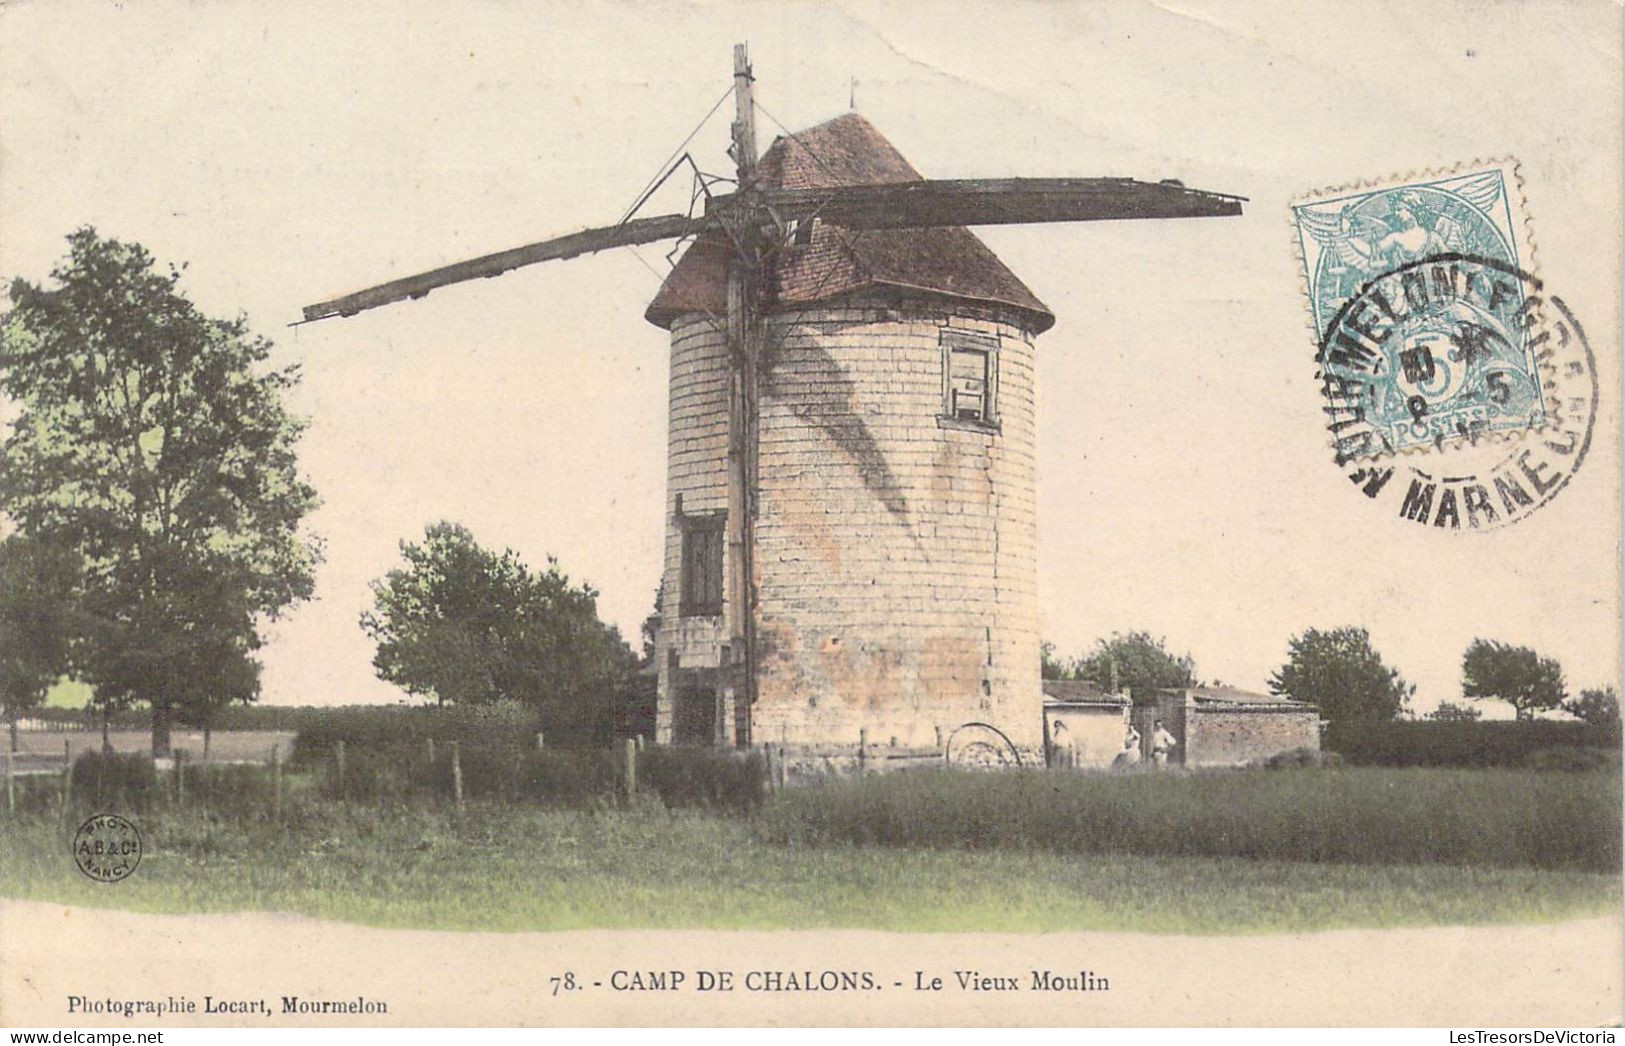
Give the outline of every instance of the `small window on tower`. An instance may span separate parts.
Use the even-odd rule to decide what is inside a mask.
[[[976,428],[996,428],[997,342],[990,338],[982,338],[958,332],[945,332],[943,336],[944,400],[942,416],[945,421],[963,423]]]
[[[724,516],[684,517],[680,521],[683,528],[680,571],[680,603],[679,612],[681,616],[715,616],[723,612],[723,551],[725,542]]]
[[[950,415],[958,420],[985,421],[987,417],[988,353],[978,349],[956,348],[951,350],[950,375]]]
[[[799,246],[811,245],[816,218],[808,218],[790,222],[790,231],[792,243]]]

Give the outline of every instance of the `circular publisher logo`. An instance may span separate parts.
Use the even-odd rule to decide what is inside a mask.
[[[111,883],[121,881],[134,872],[142,857],[142,841],[140,833],[133,823],[119,815],[99,814],[88,818],[79,828],[73,840],[73,850],[75,861],[80,871],[89,878],[98,882]]]

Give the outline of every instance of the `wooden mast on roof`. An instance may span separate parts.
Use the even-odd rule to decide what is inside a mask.
[[[728,565],[727,620],[731,664],[727,666],[733,693],[733,739],[736,744],[749,745],[751,709],[756,697],[756,587],[754,573],[754,524],[757,508],[758,369],[760,350],[761,235],[757,222],[748,216],[730,230],[734,251],[728,270],[726,323],[730,357],[729,423],[726,537]],[[745,44],[735,44],[733,55],[736,113],[731,130],[739,197],[754,195],[757,159],[751,70]],[[716,717],[717,743],[726,742],[728,729],[721,706]]]

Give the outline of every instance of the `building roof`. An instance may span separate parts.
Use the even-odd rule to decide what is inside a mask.
[[[817,218],[808,244],[792,244],[770,262],[766,290],[769,311],[827,300],[870,289],[887,288],[943,295],[975,303],[1014,308],[1036,334],[1054,325],[1053,313],[971,232],[963,227],[851,230]],[[811,189],[848,185],[919,181],[923,176],[871,125],[857,113],[848,113],[788,137],[777,138],[758,163],[759,183],[766,188]],[[725,311],[729,243],[721,232],[702,235],[688,247],[645,312],[648,322],[667,328],[682,314]]]
[[[1256,705],[1260,704],[1297,705],[1305,702],[1298,702],[1286,695],[1253,692],[1227,686],[1213,686],[1172,689],[1159,692],[1184,694],[1200,703],[1216,703]]]
[[[1127,695],[1110,693],[1091,682],[1080,680],[1058,680],[1046,679],[1042,681],[1043,694],[1047,702],[1069,704],[1106,704],[1127,705],[1131,702]]]

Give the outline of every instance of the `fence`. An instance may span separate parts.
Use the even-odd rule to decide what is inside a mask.
[[[265,755],[228,762],[196,759],[193,750],[178,746],[170,760],[82,747],[74,759],[74,742],[64,740],[62,757],[6,754],[7,811],[19,810],[16,780],[27,777],[52,778],[58,807],[89,801],[120,803],[126,807],[199,806],[240,816],[280,821],[291,805],[310,798],[345,803],[449,802],[458,808],[471,799],[581,808],[623,804],[649,796],[670,808],[695,807],[739,813],[754,812],[772,793],[830,777],[865,776],[945,763],[944,749],[870,745],[864,732],[855,745],[792,746],[765,743],[748,750],[651,746],[641,737],[620,740],[609,749],[571,749],[549,746],[538,732],[527,742],[486,737],[473,741],[428,737],[407,740],[370,737],[355,740],[324,733],[315,745],[302,733],[289,745],[279,740]]]
[[[58,762],[43,756],[30,753],[26,759],[20,757],[24,754],[11,751],[9,744],[0,743],[3,754],[6,810],[15,815],[18,805],[19,779],[57,778],[59,795],[57,806],[60,813],[67,806],[70,787],[71,761],[69,745],[65,741],[62,759]]]
[[[384,805],[413,801],[449,803],[460,809],[466,801],[480,799],[570,807],[621,805],[648,797],[671,807],[702,807],[745,814],[758,808],[769,788],[765,761],[756,753],[647,747],[642,738],[623,740],[610,749],[571,750],[544,747],[538,734],[534,746],[473,747],[429,738],[411,745],[355,745],[340,739],[298,766],[283,758],[283,744],[274,745],[265,759],[227,763],[199,761],[189,749],[175,748],[172,760],[92,748],[73,756],[70,743],[47,764],[35,757],[4,752],[6,813],[42,813],[90,804],[104,810],[141,812],[160,807],[200,808],[237,817],[282,822],[285,815],[309,808],[309,800]],[[48,780],[49,802],[42,798]]]

